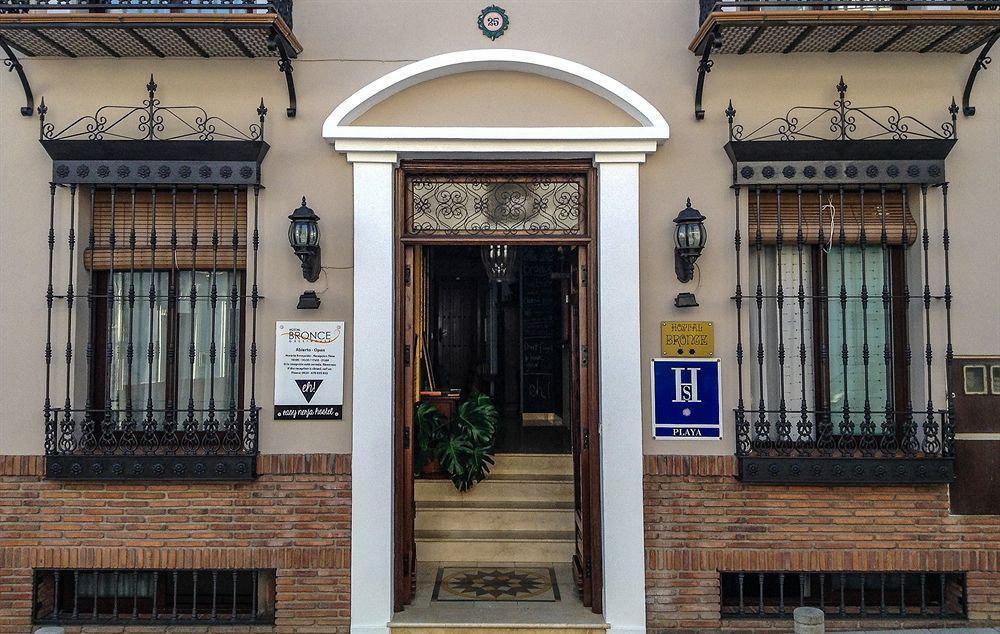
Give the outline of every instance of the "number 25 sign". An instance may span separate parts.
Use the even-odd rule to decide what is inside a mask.
[[[503,8],[495,5],[491,5],[483,9],[480,14],[478,20],[478,25],[483,34],[493,40],[495,40],[504,34],[509,25],[509,18]]]

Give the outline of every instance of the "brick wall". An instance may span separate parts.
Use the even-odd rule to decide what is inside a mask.
[[[719,571],[890,571],[894,570],[967,571],[970,622],[1000,624],[1000,516],[949,516],[948,486],[849,487],[745,485],[736,480],[736,458],[729,456],[646,456],[644,477],[647,617],[650,631],[716,632],[723,626],[728,630],[776,628],[790,630],[789,622],[720,620]],[[829,629],[857,629],[872,622],[859,622],[828,621]],[[921,625],[908,620],[907,627]]]
[[[348,630],[350,594],[350,455],[267,455],[258,460],[258,480],[247,483],[73,483],[44,481],[42,456],[0,456],[0,634],[30,632],[31,572],[34,567],[125,568],[276,568],[276,626],[219,630],[228,632],[331,633]],[[68,632],[124,632],[128,628],[68,628]],[[160,630],[144,627],[134,630],[152,634]],[[210,631],[185,628],[185,632]]]

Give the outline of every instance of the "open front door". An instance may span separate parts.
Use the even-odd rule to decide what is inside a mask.
[[[422,280],[421,248],[417,246],[404,246],[402,261],[402,284],[396,295],[403,308],[400,317],[397,358],[403,362],[398,364],[397,384],[401,392],[397,400],[399,407],[396,413],[394,522],[395,538],[394,577],[394,608],[397,612],[412,601],[415,586],[416,552],[414,530],[415,509],[414,494],[414,448],[416,433],[414,425],[415,407],[418,397],[418,373],[420,348],[418,344],[419,320],[417,300],[420,296]]]
[[[574,574],[584,603],[596,613],[602,612],[602,576],[600,542],[600,491],[597,416],[594,394],[596,387],[595,374],[591,359],[596,358],[596,352],[593,348],[593,299],[589,284],[589,248],[582,246],[577,249],[577,258],[569,263],[569,272],[565,297],[566,311],[564,342],[565,371],[569,377],[570,397],[567,401],[572,428],[572,443],[575,491],[575,536],[576,546],[573,561]]]

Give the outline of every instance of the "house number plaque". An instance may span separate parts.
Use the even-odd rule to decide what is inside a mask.
[[[663,321],[661,325],[661,352],[664,356],[675,357],[696,357],[705,358],[714,356],[714,322],[700,321]]]
[[[495,40],[504,34],[509,25],[509,18],[503,8],[495,5],[491,5],[483,9],[478,18],[478,25],[483,34],[492,40]]]

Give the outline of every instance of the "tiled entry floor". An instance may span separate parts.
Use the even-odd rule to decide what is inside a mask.
[[[416,592],[412,604],[394,615],[392,625],[432,624],[520,624],[604,626],[604,619],[583,605],[577,593],[569,563],[499,564],[492,562],[443,562],[418,562]],[[536,600],[520,601],[507,599],[502,601],[476,600],[443,601],[433,599],[434,591],[440,568],[452,569],[461,567],[478,568],[482,570],[527,569],[554,568],[559,598],[555,600],[540,601]],[[439,590],[439,597],[445,594]]]

